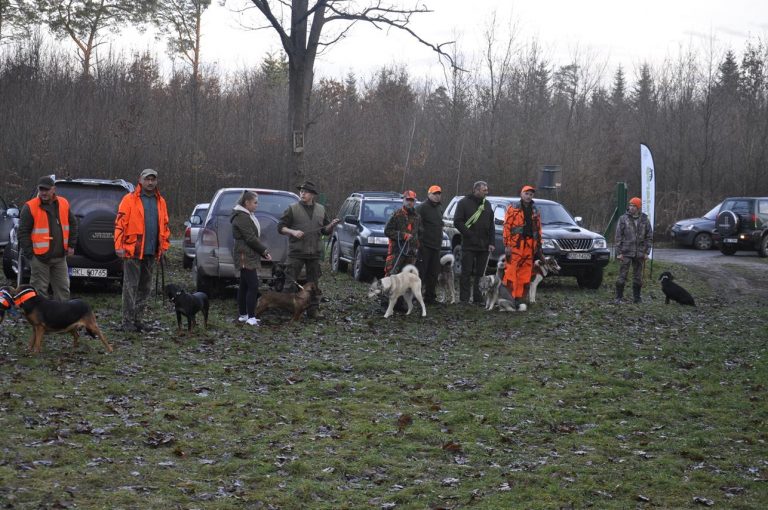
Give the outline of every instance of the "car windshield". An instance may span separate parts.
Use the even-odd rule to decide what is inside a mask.
[[[299,200],[294,196],[275,193],[260,193],[258,205],[256,212],[267,213],[279,218],[289,206]],[[217,202],[215,212],[216,215],[220,215],[229,216],[240,197],[242,196],[243,190],[232,190],[223,193]]]
[[[90,184],[61,182],[57,182],[55,191],[57,195],[65,198],[69,201],[72,212],[78,216],[83,216],[92,211],[97,210],[104,210],[117,211],[119,204],[123,197],[128,191],[121,186],[98,184]]]
[[[551,225],[576,225],[576,223],[570,215],[562,205],[557,203],[540,203],[535,203],[535,204],[541,215],[542,226]],[[514,205],[518,205],[519,200],[514,202]]]
[[[710,220],[715,221],[718,213],[722,204],[723,203],[719,204],[718,204],[704,215],[703,217],[706,219]]]
[[[402,206],[402,202],[384,201],[373,201],[369,200],[364,202],[363,209],[361,216],[361,221],[368,223],[376,223],[385,224],[396,210]]]
[[[197,216],[201,218],[202,219],[204,219],[208,210],[208,207],[199,207],[194,210],[192,215],[190,216]]]

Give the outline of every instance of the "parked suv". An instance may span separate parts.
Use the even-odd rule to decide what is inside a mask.
[[[266,189],[242,188],[225,188],[217,191],[211,200],[207,215],[199,232],[195,246],[195,256],[192,268],[197,290],[213,295],[227,286],[237,282],[233,257],[234,241],[230,219],[234,207],[244,191],[253,191],[259,194],[259,204],[254,214],[259,221],[261,229],[261,240],[266,246],[272,258],[271,262],[262,259],[262,266],[258,273],[261,281],[278,290],[282,289],[285,276],[285,265],[288,254],[288,237],[277,232],[277,225],[284,211],[292,204],[298,202],[299,197],[293,192]]]
[[[721,252],[726,255],[733,255],[739,250],[756,250],[760,257],[768,257],[768,197],[736,197],[725,199],[717,216],[716,227],[719,238]]]
[[[609,263],[610,252],[604,237],[579,226],[580,218],[574,219],[562,205],[555,201],[536,199],[535,204],[541,214],[542,228],[542,251],[547,256],[553,256],[561,267],[560,276],[575,276],[580,288],[598,289],[602,283],[604,267]],[[503,225],[506,211],[509,205],[519,203],[519,198],[492,196],[485,197],[492,205],[496,230],[495,243],[495,250],[490,256],[488,266],[495,269],[499,258],[505,253],[503,239]],[[455,272],[461,272],[461,234],[454,225],[453,220],[457,205],[462,196],[458,196],[453,198],[446,208],[443,217],[444,229],[449,238],[456,261],[454,268]]]
[[[114,225],[118,207],[124,195],[135,190],[133,185],[122,179],[113,180],[81,178],[77,179],[55,179],[56,194],[67,199],[73,214],[78,220],[78,237],[74,255],[66,257],[70,279],[99,281],[104,280],[121,281],[123,274],[122,261],[116,255],[114,249]],[[3,254],[3,268],[6,278],[16,281],[19,270],[19,264],[21,261],[22,282],[28,282],[30,275],[29,262],[23,257],[19,258],[18,238],[17,236],[18,224],[10,232],[10,241]]]
[[[362,281],[369,279],[374,273],[383,269],[388,249],[388,239],[384,233],[384,229],[389,219],[395,211],[403,206],[403,196],[396,192],[375,192],[367,191],[352,193],[341,206],[338,216],[341,220],[335,227],[331,237],[331,270],[335,272],[347,270],[348,264],[352,263],[352,274],[355,280]],[[447,254],[450,247],[448,239],[444,234],[443,247]]]
[[[183,267],[187,269],[191,268],[193,264],[195,255],[195,245],[200,229],[209,207],[210,203],[202,203],[195,206],[188,220],[184,222],[185,231],[182,243],[183,261]]]

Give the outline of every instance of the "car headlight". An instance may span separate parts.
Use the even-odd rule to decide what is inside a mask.
[[[542,242],[542,249],[556,250],[558,247],[556,243],[553,239],[543,239]]]
[[[695,227],[695,225],[694,224],[690,224],[683,227],[682,226],[682,230],[684,230],[689,231],[694,229]]]
[[[598,249],[603,249],[607,248],[607,243],[605,239],[603,238],[598,238],[593,241],[593,248]]]
[[[368,245],[387,245],[389,241],[390,240],[386,237],[382,237],[370,236],[367,239]]]

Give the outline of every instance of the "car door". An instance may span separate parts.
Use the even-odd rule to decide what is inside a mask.
[[[338,230],[338,241],[340,244],[340,250],[343,258],[351,260],[353,255],[354,241],[358,228],[357,224],[347,222],[346,218],[350,216],[359,219],[360,204],[358,200],[354,199],[350,199],[345,202],[340,211],[340,217],[341,221]]]

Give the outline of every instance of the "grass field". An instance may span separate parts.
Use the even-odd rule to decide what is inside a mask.
[[[119,333],[120,297],[117,291],[81,292],[95,307],[101,324],[116,349],[108,356],[97,340],[86,339],[74,353],[69,336],[48,335],[41,356],[25,352],[30,329],[22,319],[7,319],[0,327],[0,502],[4,508],[324,509],[465,508],[766,508],[768,504],[767,306],[764,299],[720,295],[682,267],[671,268],[699,302],[697,309],[664,304],[657,283],[648,283],[643,305],[614,305],[610,297],[616,268],[611,266],[600,291],[580,291],[572,278],[550,279],[539,288],[539,303],[524,313],[488,313],[478,307],[430,306],[427,317],[397,315],[384,321],[382,308],[365,298],[366,287],[344,274],[323,276],[325,320],[285,325],[279,315],[265,316],[265,326],[255,329],[237,325],[234,297],[214,300],[209,330],[189,336],[177,335],[173,310],[158,297],[147,317],[157,328],[147,335]],[[191,276],[178,265],[167,273],[166,279],[192,287]]]

